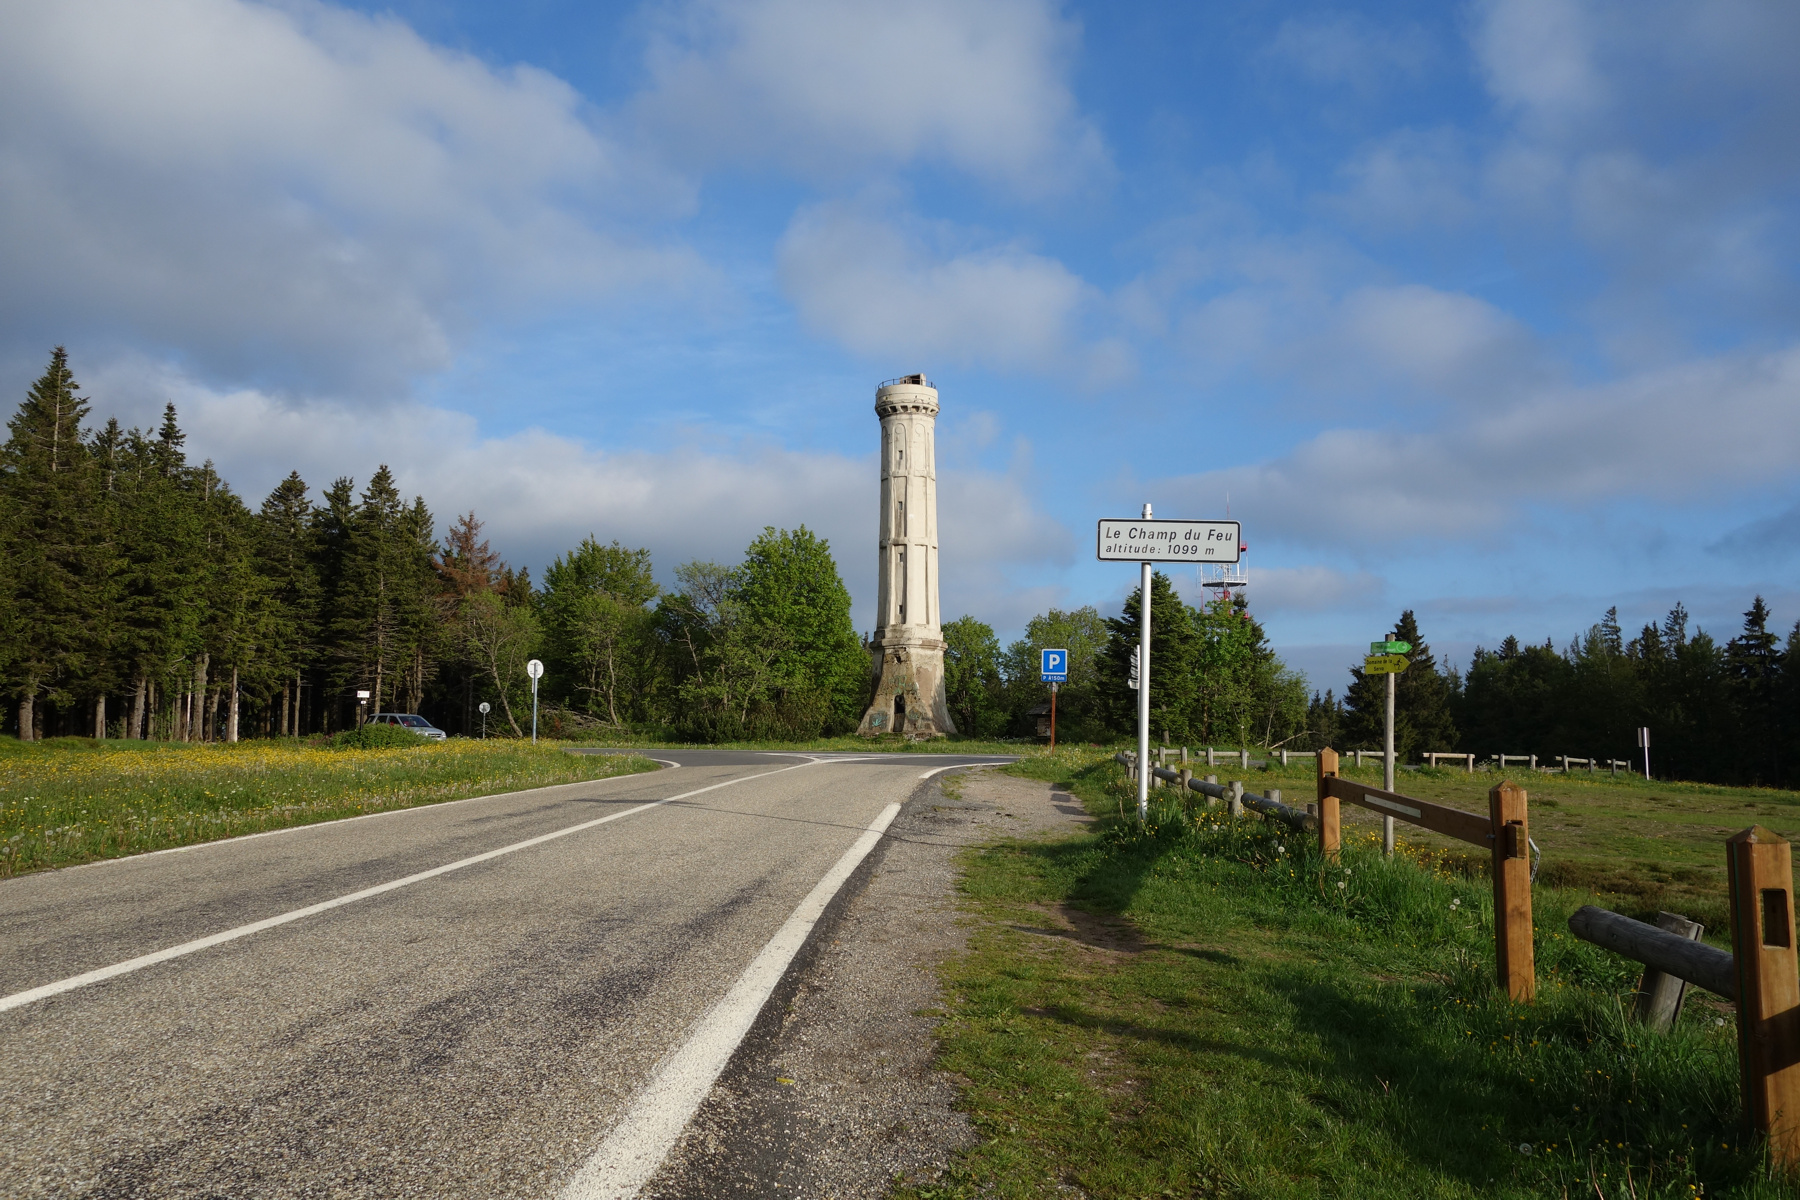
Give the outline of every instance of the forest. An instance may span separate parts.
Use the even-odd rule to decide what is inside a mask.
[[[649,551],[589,537],[550,563],[539,583],[493,550],[475,513],[461,513],[442,535],[422,497],[404,498],[386,466],[362,484],[340,477],[318,493],[293,473],[252,509],[208,463],[191,464],[173,405],[155,430],[87,425],[90,411],[60,347],[11,420],[0,456],[0,681],[11,701],[3,727],[26,740],[57,735],[202,741],[335,733],[372,711],[419,712],[450,733],[520,737],[529,731],[528,658],[543,659],[542,728],[551,736],[622,734],[695,741],[831,736],[853,730],[870,695],[870,658],[829,545],[807,529],[764,529],[736,565],[692,561],[673,568],[673,587],[658,586]],[[1634,758],[1636,728],[1649,727],[1658,774],[1727,782],[1800,783],[1800,624],[1783,642],[1758,596],[1737,635],[1721,645],[1677,608],[1628,640],[1614,612],[1563,648],[1506,641],[1475,653],[1465,674],[1438,663],[1409,610],[1394,628],[1414,649],[1397,685],[1397,746],[1404,761],[1430,750]],[[1345,693],[1315,693],[1279,659],[1240,593],[1189,605],[1160,572],[1152,578],[1153,733],[1176,744],[1350,749],[1380,746],[1384,683],[1353,670]],[[1033,737],[1047,697],[1036,663],[1040,647],[1067,647],[1070,674],[1057,699],[1061,737],[1099,742],[1133,732],[1137,695],[1127,684],[1142,598],[1134,591],[1115,617],[1090,607],[1041,613],[1005,648],[988,625],[969,615],[944,625],[947,701],[960,732],[973,737]]]

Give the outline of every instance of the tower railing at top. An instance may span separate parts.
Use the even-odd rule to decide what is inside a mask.
[[[900,384],[911,384],[931,388],[936,388],[923,374],[914,374],[884,381],[878,385],[878,389]]]

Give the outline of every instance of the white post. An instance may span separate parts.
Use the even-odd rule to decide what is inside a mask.
[[[1395,715],[1396,675],[1390,672],[1386,677],[1385,727],[1384,742],[1384,790],[1392,793],[1395,789],[1395,741],[1394,737]],[[1395,847],[1395,827],[1393,815],[1383,814],[1383,854],[1392,857]]]
[[[1148,560],[1140,564],[1141,609],[1140,614],[1140,651],[1138,707],[1139,728],[1138,733],[1139,763],[1145,763],[1149,757],[1150,725],[1150,656],[1152,601],[1152,565]],[[1148,772],[1140,770],[1137,793],[1138,815],[1141,823],[1147,821],[1148,795]],[[1143,508],[1143,519],[1152,519],[1152,506],[1147,502]]]
[[[533,703],[532,714],[532,741],[534,745],[538,739],[538,678],[534,675],[532,679],[532,699]]]

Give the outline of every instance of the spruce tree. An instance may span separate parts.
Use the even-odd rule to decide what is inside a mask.
[[[1201,642],[1191,614],[1165,574],[1152,573],[1151,605],[1150,720],[1153,740],[1164,735],[1177,742],[1195,741],[1203,734],[1194,721],[1199,693],[1198,659]],[[1109,637],[1102,659],[1098,690],[1109,726],[1119,734],[1136,732],[1138,692],[1129,685],[1131,659],[1140,642],[1141,588],[1136,588],[1127,599],[1119,617],[1106,619]]]
[[[1413,610],[1404,610],[1393,632],[1393,639],[1410,643],[1407,668],[1395,680],[1395,748],[1397,761],[1405,761],[1426,751],[1452,750],[1458,742],[1453,710],[1457,696],[1455,676],[1439,671],[1430,647],[1423,639]],[[1352,668],[1353,682],[1346,692],[1343,730],[1347,748],[1382,749],[1385,735],[1386,678],[1366,675],[1360,668]]]
[[[34,383],[9,425],[9,438],[0,453],[6,495],[14,636],[10,678],[21,741],[36,737],[39,698],[66,699],[85,666],[95,657],[95,614],[86,588],[95,569],[96,475],[93,456],[83,441],[82,425],[90,406],[79,396],[64,347],[55,347],[47,371]]]

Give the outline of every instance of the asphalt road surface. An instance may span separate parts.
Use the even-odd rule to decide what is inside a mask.
[[[0,882],[0,1196],[323,1197],[628,1195],[685,1121],[826,903],[842,899],[886,821],[942,767],[1004,760],[973,756],[652,752],[673,770],[418,808]],[[606,1158],[649,1157],[626,1170]]]

